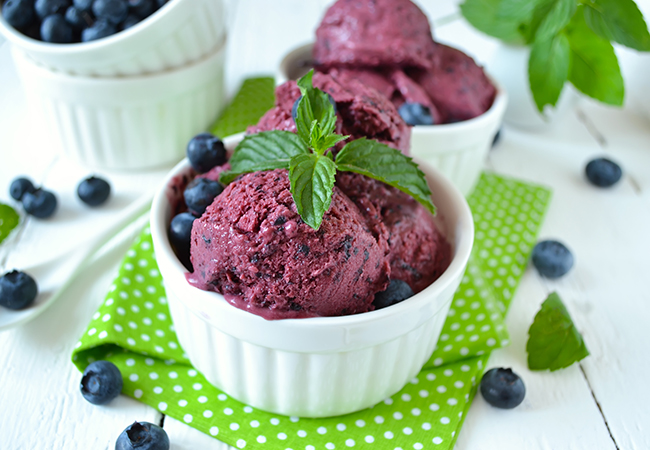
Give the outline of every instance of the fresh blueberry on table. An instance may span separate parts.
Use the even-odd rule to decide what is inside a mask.
[[[51,192],[44,189],[37,189],[32,192],[26,192],[22,198],[23,207],[28,214],[41,219],[47,218],[53,215],[57,207],[58,202],[56,196]]]
[[[572,267],[574,263],[574,259],[570,250],[563,244],[554,240],[545,240],[536,244],[532,252],[532,261],[540,275],[551,279],[558,278],[566,274]]]
[[[12,181],[9,191],[12,198],[20,202],[26,192],[34,192],[35,188],[31,180],[25,177],[18,177]]]
[[[103,19],[99,19],[91,26],[87,28],[82,31],[81,38],[82,42],[88,42],[97,40],[106,37],[110,36],[118,32],[117,28],[114,25]]]
[[[141,19],[145,18],[152,14],[156,10],[157,6],[154,0],[127,0],[129,11]]]
[[[85,11],[91,11],[93,2],[95,0],[73,0],[73,4],[77,9]]]
[[[196,217],[188,212],[184,212],[175,216],[170,223],[169,234],[170,242],[178,258],[184,266],[190,270],[192,269],[190,257],[190,246],[192,226]]]
[[[103,204],[109,198],[111,190],[110,184],[105,180],[99,177],[92,176],[80,182],[77,188],[77,195],[84,203],[90,206],[97,206]]]
[[[34,8],[33,0],[6,0],[2,8],[2,15],[9,25],[15,28],[22,28],[28,26],[35,20],[36,16]]]
[[[428,108],[418,103],[407,103],[402,104],[398,109],[398,112],[402,118],[407,124],[412,126],[419,125],[433,125],[434,123],[432,116]]]
[[[216,166],[223,165],[226,161],[226,150],[222,141],[217,137],[209,133],[202,133],[190,139],[186,150],[187,156],[192,166],[197,172],[202,173],[207,172]]]
[[[121,372],[112,362],[101,360],[89,364],[84,371],[80,385],[80,390],[84,398],[89,402],[96,405],[102,405],[107,403],[118,396],[122,390],[123,382]]]
[[[622,168],[616,163],[606,158],[597,158],[587,163],[585,170],[588,180],[594,185],[600,187],[610,187],[617,183],[622,178]]]
[[[480,383],[480,390],[483,397],[490,405],[504,409],[511,409],[521,404],[525,396],[525,385],[519,376],[510,369],[499,368],[495,368],[486,372],[483,376]]]
[[[116,442],[115,450],[169,450],[170,444],[167,433],[160,427],[154,424],[147,422],[134,422],[125,429],[119,436]]]
[[[34,4],[35,11],[38,17],[42,20],[51,15],[58,14],[63,15],[68,7],[72,4],[70,0],[37,0]]]
[[[23,309],[32,304],[38,293],[37,285],[34,279],[29,275],[20,271],[14,270],[0,277],[0,305],[13,310],[18,310]]]
[[[410,286],[404,281],[397,279],[391,279],[389,284],[386,290],[377,293],[373,302],[375,309],[381,309],[398,303],[414,295],[414,293]]]
[[[49,16],[44,19],[41,25],[41,37],[43,41],[53,43],[69,43],[73,42],[73,29],[64,16],[60,14],[55,14]]]
[[[203,178],[196,178],[188,185],[184,192],[184,199],[189,210],[197,216],[201,216],[209,205],[213,202],[214,198],[223,192],[223,186],[219,182]]]
[[[79,31],[84,29],[90,26],[95,22],[90,12],[78,8],[74,6],[70,6],[66,11],[65,15],[65,19],[68,24],[74,29]]]
[[[97,19],[103,19],[116,26],[126,18],[128,13],[128,3],[124,0],[95,0],[92,6],[92,11]]]

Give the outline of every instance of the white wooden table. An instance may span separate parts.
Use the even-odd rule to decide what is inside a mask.
[[[526,381],[527,397],[516,410],[504,411],[489,407],[479,395],[474,402],[459,437],[456,449],[618,449],[633,450],[650,449],[649,327],[650,291],[647,287],[650,261],[650,120],[639,115],[633,107],[638,87],[628,85],[629,106],[619,111],[584,101],[556,127],[532,134],[505,127],[500,144],[490,154],[486,166],[493,171],[550,186],[555,193],[540,237],[561,239],[573,250],[577,264],[561,281],[544,281],[529,267],[515,297],[507,319],[512,345],[493,353],[489,366],[510,366]],[[70,361],[70,352],[104,295],[129,239],[119,242],[89,265],[59,301],[32,322],[0,334],[0,449],[113,449],[115,438],[133,420],[162,422],[162,414],[124,395],[104,408],[85,403],[78,391],[80,375]],[[135,174],[103,173],[113,184],[114,196],[106,207],[94,210],[83,207],[74,195],[75,184],[90,172],[52,154],[38,123],[32,123],[6,44],[0,47],[0,201],[9,203],[8,184],[16,175],[27,175],[56,192],[61,205],[57,216],[47,221],[28,220],[11,244],[0,247],[0,271],[30,267],[53,258],[64,265],[74,250],[84,246],[93,235],[108,227],[118,212],[159,183],[166,170]],[[291,47],[309,41],[328,1],[322,0],[238,0],[232,13],[227,74],[229,92],[233,93],[243,76],[274,72],[281,57]],[[554,289],[559,292],[584,336],[592,355],[581,363],[555,373],[535,373],[527,370],[525,347],[528,328],[545,296]],[[486,64],[498,44],[473,31],[463,20],[456,20],[435,29],[435,37],[467,51]],[[583,169],[588,159],[607,154],[621,163],[625,174],[621,182],[610,190],[595,189],[584,180]],[[163,422],[175,450],[223,448],[218,442],[168,417]],[[456,0],[419,1],[431,18],[441,19],[457,11]],[[636,54],[621,51],[629,78],[643,79],[644,74],[632,73]]]

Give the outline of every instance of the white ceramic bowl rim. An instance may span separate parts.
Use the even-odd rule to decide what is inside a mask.
[[[459,220],[455,230],[456,238],[455,253],[450,265],[444,273],[436,281],[419,293],[407,300],[391,307],[359,314],[334,317],[322,317],[295,319],[284,319],[268,321],[259,316],[235,307],[229,303],[218,293],[200,290],[190,285],[185,278],[186,270],[175,255],[168,240],[167,233],[168,208],[167,187],[175,176],[189,169],[189,164],[186,158],[178,164],[169,174],[153,200],[151,218],[151,229],[158,260],[164,259],[172,263],[174,271],[174,280],[165,280],[166,285],[170,282],[184,292],[178,298],[192,309],[184,295],[196,298],[201,297],[201,301],[211,302],[215,309],[235,319],[242,329],[255,330],[260,327],[265,329],[274,328],[316,335],[331,328],[356,328],[372,324],[385,323],[397,316],[405,316],[430,301],[441,293],[462,274],[469,258],[473,243],[474,231],[471,212],[462,194],[442,175],[436,170],[425,164],[427,172],[433,174],[447,196],[458,209]],[[227,147],[231,148],[242,138],[240,134],[225,139]],[[240,338],[246,340],[246,333],[242,332]]]
[[[46,51],[51,54],[68,54],[92,52],[114,45],[131,38],[134,34],[138,34],[144,27],[150,25],[154,20],[158,21],[174,13],[179,7],[180,2],[177,0],[169,0],[163,6],[146,18],[127,30],[120,31],[110,36],[90,42],[84,42],[65,44],[50,43],[34,39],[28,36],[23,34],[7,23],[3,16],[0,13],[0,33],[5,35],[8,40],[15,43],[25,50]]]
[[[433,125],[419,125],[412,128],[413,132],[432,133],[430,132],[442,133],[451,132],[456,133],[460,130],[466,132],[470,132],[474,129],[478,129],[492,122],[493,116],[502,114],[506,107],[507,103],[507,93],[497,80],[486,71],[486,74],[496,89],[495,99],[489,109],[481,115],[471,119],[454,123]],[[314,43],[310,42],[296,47],[287,53],[280,63],[279,71],[278,82],[284,82],[289,80],[288,73],[289,66],[293,59],[308,52],[311,55]]]

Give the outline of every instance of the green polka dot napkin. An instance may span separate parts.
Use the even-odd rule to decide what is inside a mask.
[[[127,253],[111,288],[73,352],[72,361],[81,371],[93,360],[106,359],[115,363],[122,372],[124,383],[122,392],[236,448],[310,450],[358,448],[372,448],[398,450],[433,448],[451,449],[466,414],[491,350],[508,344],[508,337],[503,318],[526,264],[550,198],[549,191],[541,187],[489,174],[483,174],[475,190],[468,200],[473,211],[476,228],[475,248],[464,277],[456,294],[437,347],[421,372],[398,393],[371,408],[344,416],[322,419],[287,417],[258,410],[235,400],[212,386],[190,364],[176,337],[170,316],[161,277],[157,268],[149,228],[145,229]],[[240,120],[246,109],[240,106],[237,116],[241,126],[227,129],[237,131],[258,119],[260,110],[252,109],[249,122]]]

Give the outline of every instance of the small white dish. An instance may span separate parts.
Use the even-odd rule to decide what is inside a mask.
[[[485,158],[500,127],[508,101],[507,93],[491,76],[490,79],[498,91],[493,103],[489,110],[480,116],[463,122],[428,126],[420,125],[412,127],[410,155],[421,159],[431,164],[449,178],[464,195],[469,195],[480,176]],[[291,79],[296,79],[305,74],[313,65],[312,51],[314,43],[309,43],[298,47],[291,51],[282,59],[276,80],[279,84]]]
[[[189,162],[185,159],[171,171],[154,198],[150,221],[155,254],[165,286],[170,310],[179,340],[193,365],[204,374],[208,381],[231,396],[256,408],[280,414],[307,417],[325,417],[346,414],[369,407],[397,392],[418,373],[432,353],[445,320],[454,294],[463,276],[473,243],[474,230],[471,212],[462,194],[438,171],[425,164],[420,164],[433,192],[432,198],[439,212],[436,222],[451,244],[453,257],[450,265],[440,278],[416,295],[396,305],[383,309],[355,315],[298,319],[268,320],[233,306],[217,293],[200,290],[189,284],[185,276],[186,270],[176,257],[169,243],[167,231],[172,215],[168,186],[176,177],[188,174],[190,170]],[[241,138],[240,134],[226,140],[227,148],[233,149]]]
[[[52,70],[74,75],[107,77],[139,75],[158,72],[186,65],[216,51],[224,41],[226,33],[226,26],[224,6],[222,0],[171,0],[152,15],[129,29],[99,40],[85,43],[63,44],[47,43],[27,37],[13,28],[0,16],[0,33],[15,47],[20,49],[37,63]]]
[[[226,46],[224,42],[220,48],[199,60],[179,68],[154,74],[129,77],[103,78],[75,76],[53,71],[37,64],[16,47],[12,48],[12,55],[32,111],[52,137],[53,149],[58,150],[70,158],[92,168],[123,170],[148,169],[176,163],[183,158],[187,142],[196,134],[206,130],[215,120],[225,104],[224,83],[224,63]]]

